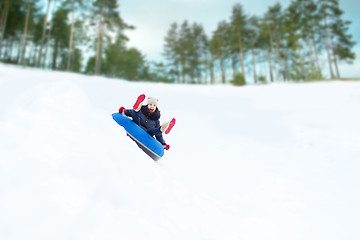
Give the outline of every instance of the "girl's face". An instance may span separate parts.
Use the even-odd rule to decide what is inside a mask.
[[[156,105],[152,104],[148,104],[148,108],[151,113],[155,112],[156,109]]]

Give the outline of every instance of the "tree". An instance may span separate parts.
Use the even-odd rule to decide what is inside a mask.
[[[309,76],[309,80],[322,79],[322,74],[319,62],[318,52],[318,48],[316,43],[315,38],[319,39],[322,36],[316,33],[321,32],[321,23],[320,25],[321,17],[319,14],[319,8],[317,4],[316,4],[314,0],[304,0],[303,3],[303,22],[302,26],[303,38],[307,42],[310,60],[310,69],[311,69],[310,73],[313,77]]]
[[[49,12],[50,10],[51,0],[48,0],[47,10],[46,13],[43,24],[42,33],[41,41],[40,46],[38,57],[38,59],[37,66],[39,67],[41,66],[42,54],[43,49],[45,42],[46,29],[48,20]]]
[[[241,72],[244,77],[245,75],[244,54],[244,45],[245,39],[247,35],[247,29],[246,29],[248,18],[246,14],[244,12],[243,8],[241,4],[237,4],[232,8],[231,23],[230,21],[231,31],[231,35],[234,41],[233,46],[237,47],[239,51],[241,66]]]
[[[196,23],[194,23],[191,28],[190,31],[189,54],[189,73],[190,79],[192,83],[199,82],[201,82],[201,79],[203,67],[203,62],[204,64],[207,48],[207,38],[205,34],[204,30],[202,26]]]
[[[65,4],[71,4],[71,13],[72,11],[71,24],[69,40],[68,51],[67,63],[66,70],[69,71],[71,70],[71,66],[73,57],[74,49],[74,32],[75,24],[76,20],[75,19],[76,5],[82,6],[83,4],[83,0],[67,0]]]
[[[182,82],[185,83],[186,81],[186,76],[188,73],[189,68],[188,67],[188,58],[190,50],[190,48],[191,32],[188,21],[185,20],[181,25],[179,32],[179,47],[180,49],[179,54],[179,58],[181,67],[180,71],[182,79]]]
[[[317,7],[313,0],[294,0],[286,10],[285,17],[284,27],[286,30],[285,38],[287,41],[287,48],[291,50],[290,54],[292,60],[292,64],[289,72],[293,80],[310,80],[321,79],[321,71],[319,66],[316,47],[313,40],[317,31],[318,23],[320,19],[317,11]]]
[[[277,61],[279,65],[279,71],[280,73],[284,73],[282,54],[281,48],[283,36],[284,19],[284,15],[280,3],[278,3],[273,6],[269,7],[264,17],[264,23],[267,29],[269,37],[268,56],[269,54],[269,63],[271,71],[271,79],[273,79],[272,74],[272,57],[273,49],[275,46],[277,58]],[[283,79],[285,79],[285,77],[283,74]]]
[[[170,29],[169,29],[165,38],[165,42],[163,55],[169,63],[170,71],[175,77],[177,83],[181,82],[180,81],[180,51],[181,49],[179,45],[179,35],[178,24],[175,22],[171,24]]]
[[[351,49],[355,44],[355,42],[351,40],[352,36],[350,34],[346,34],[349,28],[347,27],[352,23],[349,21],[344,21],[339,17],[341,16],[343,12],[342,11],[338,11],[338,19],[332,24],[331,25],[331,42],[333,57],[333,64],[334,62],[337,78],[340,78],[340,73],[338,67],[338,59],[341,61],[346,61],[350,63],[355,59],[355,53],[352,52]]]
[[[145,59],[141,52],[135,48],[127,49],[126,44],[127,38],[121,34],[119,34],[114,42],[108,45],[105,50],[105,57],[103,67],[103,72],[106,76],[122,78],[134,81],[139,79],[141,75],[142,70],[144,67]]]
[[[124,39],[122,35],[118,35],[114,43],[108,45],[106,49],[105,50],[105,56],[104,61],[103,72],[108,76],[112,77],[125,78],[123,74],[125,69],[125,62],[126,44],[125,46],[126,39]]]
[[[226,59],[229,57],[230,53],[230,33],[229,35],[230,29],[230,24],[229,24],[225,21],[221,21],[218,25],[218,26],[213,35],[210,41],[209,48],[211,54],[213,59],[217,60],[219,63],[220,70],[221,74],[221,78],[222,84],[226,82],[226,69],[225,63],[226,65]]]
[[[259,42],[261,43],[263,49],[266,53],[267,57],[267,62],[269,67],[269,71],[270,81],[273,82],[274,82],[273,72],[272,63],[272,41],[270,28],[265,18],[262,18],[260,24]]]
[[[67,18],[69,11],[68,9],[60,7],[55,13],[52,20],[52,35],[54,42],[54,46],[52,64],[52,69],[55,70],[57,69],[57,62],[59,55],[65,57],[63,56],[66,56],[61,53],[66,49],[69,37],[69,26],[67,23]]]
[[[208,41],[202,25],[195,23],[191,25],[185,20],[179,28],[177,23],[173,23],[170,28],[165,39],[164,53],[163,54],[169,62],[170,73],[175,76],[176,82],[187,82],[188,80],[193,83],[202,81],[202,75],[204,68],[205,61],[208,50]]]
[[[20,64],[24,64],[24,58],[26,47],[26,43],[28,30],[29,20],[31,7],[31,3],[30,1],[27,3],[26,18],[24,26],[24,30],[22,39],[21,44],[22,50],[20,52],[21,55],[20,56],[19,62]]]
[[[73,33],[73,37],[71,50],[69,49],[68,49],[66,57],[66,63],[64,63],[64,68],[67,71],[77,72],[81,72],[82,66],[83,55],[82,50],[86,45],[87,43],[91,42],[91,40],[89,36],[87,36],[87,28],[86,21],[87,23],[86,17],[83,21],[79,19],[74,22]],[[70,30],[71,32],[71,27]]]
[[[4,35],[5,35],[5,31],[7,24],[8,14],[9,16],[10,1],[4,1],[3,3],[2,1],[0,7],[1,5],[0,11],[1,9],[0,22],[0,58],[2,54],[3,43]]]
[[[255,84],[257,81],[256,62],[256,56],[255,49],[260,47],[259,25],[259,18],[255,16],[253,16],[249,18],[248,23],[247,30],[248,28],[248,34],[250,41],[251,56],[252,62],[253,77]]]
[[[26,9],[23,6],[23,2],[4,2],[4,14],[2,18],[4,18],[3,22],[1,47],[0,54],[5,61],[14,63],[18,63],[19,52],[19,48],[20,44],[18,44],[21,38],[19,33],[23,30],[25,19],[25,13]],[[5,48],[4,55],[2,49]]]
[[[332,31],[336,37],[337,39],[334,45],[334,50],[335,56],[339,58],[341,60],[349,62],[347,63],[351,63],[353,62],[351,61],[355,59],[355,53],[351,51],[351,49],[356,43],[357,42],[351,40],[352,36],[352,35],[346,33],[348,30],[348,25],[350,25],[350,21],[344,21],[340,20],[337,22],[339,23],[332,26]]]
[[[126,79],[133,80],[133,81],[139,79],[140,72],[145,62],[144,57],[140,51],[135,48],[131,48],[126,51],[124,58],[125,56],[125,61],[124,76]]]
[[[34,17],[37,13],[39,9],[36,5],[38,2],[38,0],[26,0],[28,1],[24,1],[24,5],[26,5],[26,15],[24,25],[23,35],[21,39],[21,49],[19,52],[19,58],[18,63],[24,65],[26,64],[25,59],[27,43],[27,41],[29,37],[29,31],[30,33],[32,29],[33,31],[34,23]]]
[[[330,74],[330,78],[333,79],[335,78],[335,74],[334,74],[332,57],[331,34],[331,26],[336,23],[339,19],[340,14],[341,16],[341,11],[339,8],[338,0],[318,0],[318,1],[320,8],[320,13],[322,17],[323,21],[323,25],[322,28],[324,32],[326,50],[329,68]]]
[[[120,16],[118,9],[118,0],[97,0],[93,3],[95,16],[98,20],[98,32],[96,52],[95,71],[94,70],[95,75],[99,75],[101,73],[101,69],[102,53],[104,36],[106,36],[106,31],[114,31],[114,27],[116,27],[116,30],[121,32],[126,29],[133,29],[132,26],[126,24]]]

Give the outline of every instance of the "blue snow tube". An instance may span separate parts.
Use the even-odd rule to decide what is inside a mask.
[[[152,158],[156,161],[160,159],[164,154],[164,150],[162,144],[140,127],[134,122],[129,118],[126,116],[124,116],[120,113],[113,113],[112,116],[115,121],[121,126],[124,128],[130,138],[135,141],[140,148]]]

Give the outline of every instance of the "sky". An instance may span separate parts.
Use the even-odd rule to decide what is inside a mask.
[[[291,0],[259,0],[255,1],[211,0],[156,0],[152,1],[142,0],[120,0],[120,13],[122,17],[127,23],[136,26],[136,30],[125,32],[130,39],[128,46],[137,48],[147,56],[147,60],[154,61],[163,61],[162,52],[163,51],[164,39],[171,24],[175,22],[181,24],[185,19],[192,23],[202,24],[207,35],[210,36],[217,26],[220,21],[229,20],[231,14],[231,10],[234,4],[238,3],[242,4],[246,13],[250,15],[256,15],[261,16],[267,11],[268,7],[280,2],[284,9],[290,4]],[[340,8],[345,12],[343,19],[352,21],[349,33],[353,34],[353,39],[358,43],[353,50],[357,53],[357,57],[353,65],[340,65],[340,71],[344,77],[360,77],[360,75],[357,70],[360,66],[360,18],[358,12],[359,2],[356,0],[340,0]]]

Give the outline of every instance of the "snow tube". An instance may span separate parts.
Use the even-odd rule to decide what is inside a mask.
[[[164,154],[164,150],[162,144],[140,127],[134,122],[129,118],[126,116],[124,116],[120,113],[113,113],[112,116],[115,121],[121,126],[124,128],[130,138],[135,141],[140,148],[153,159],[156,161],[160,159]]]

